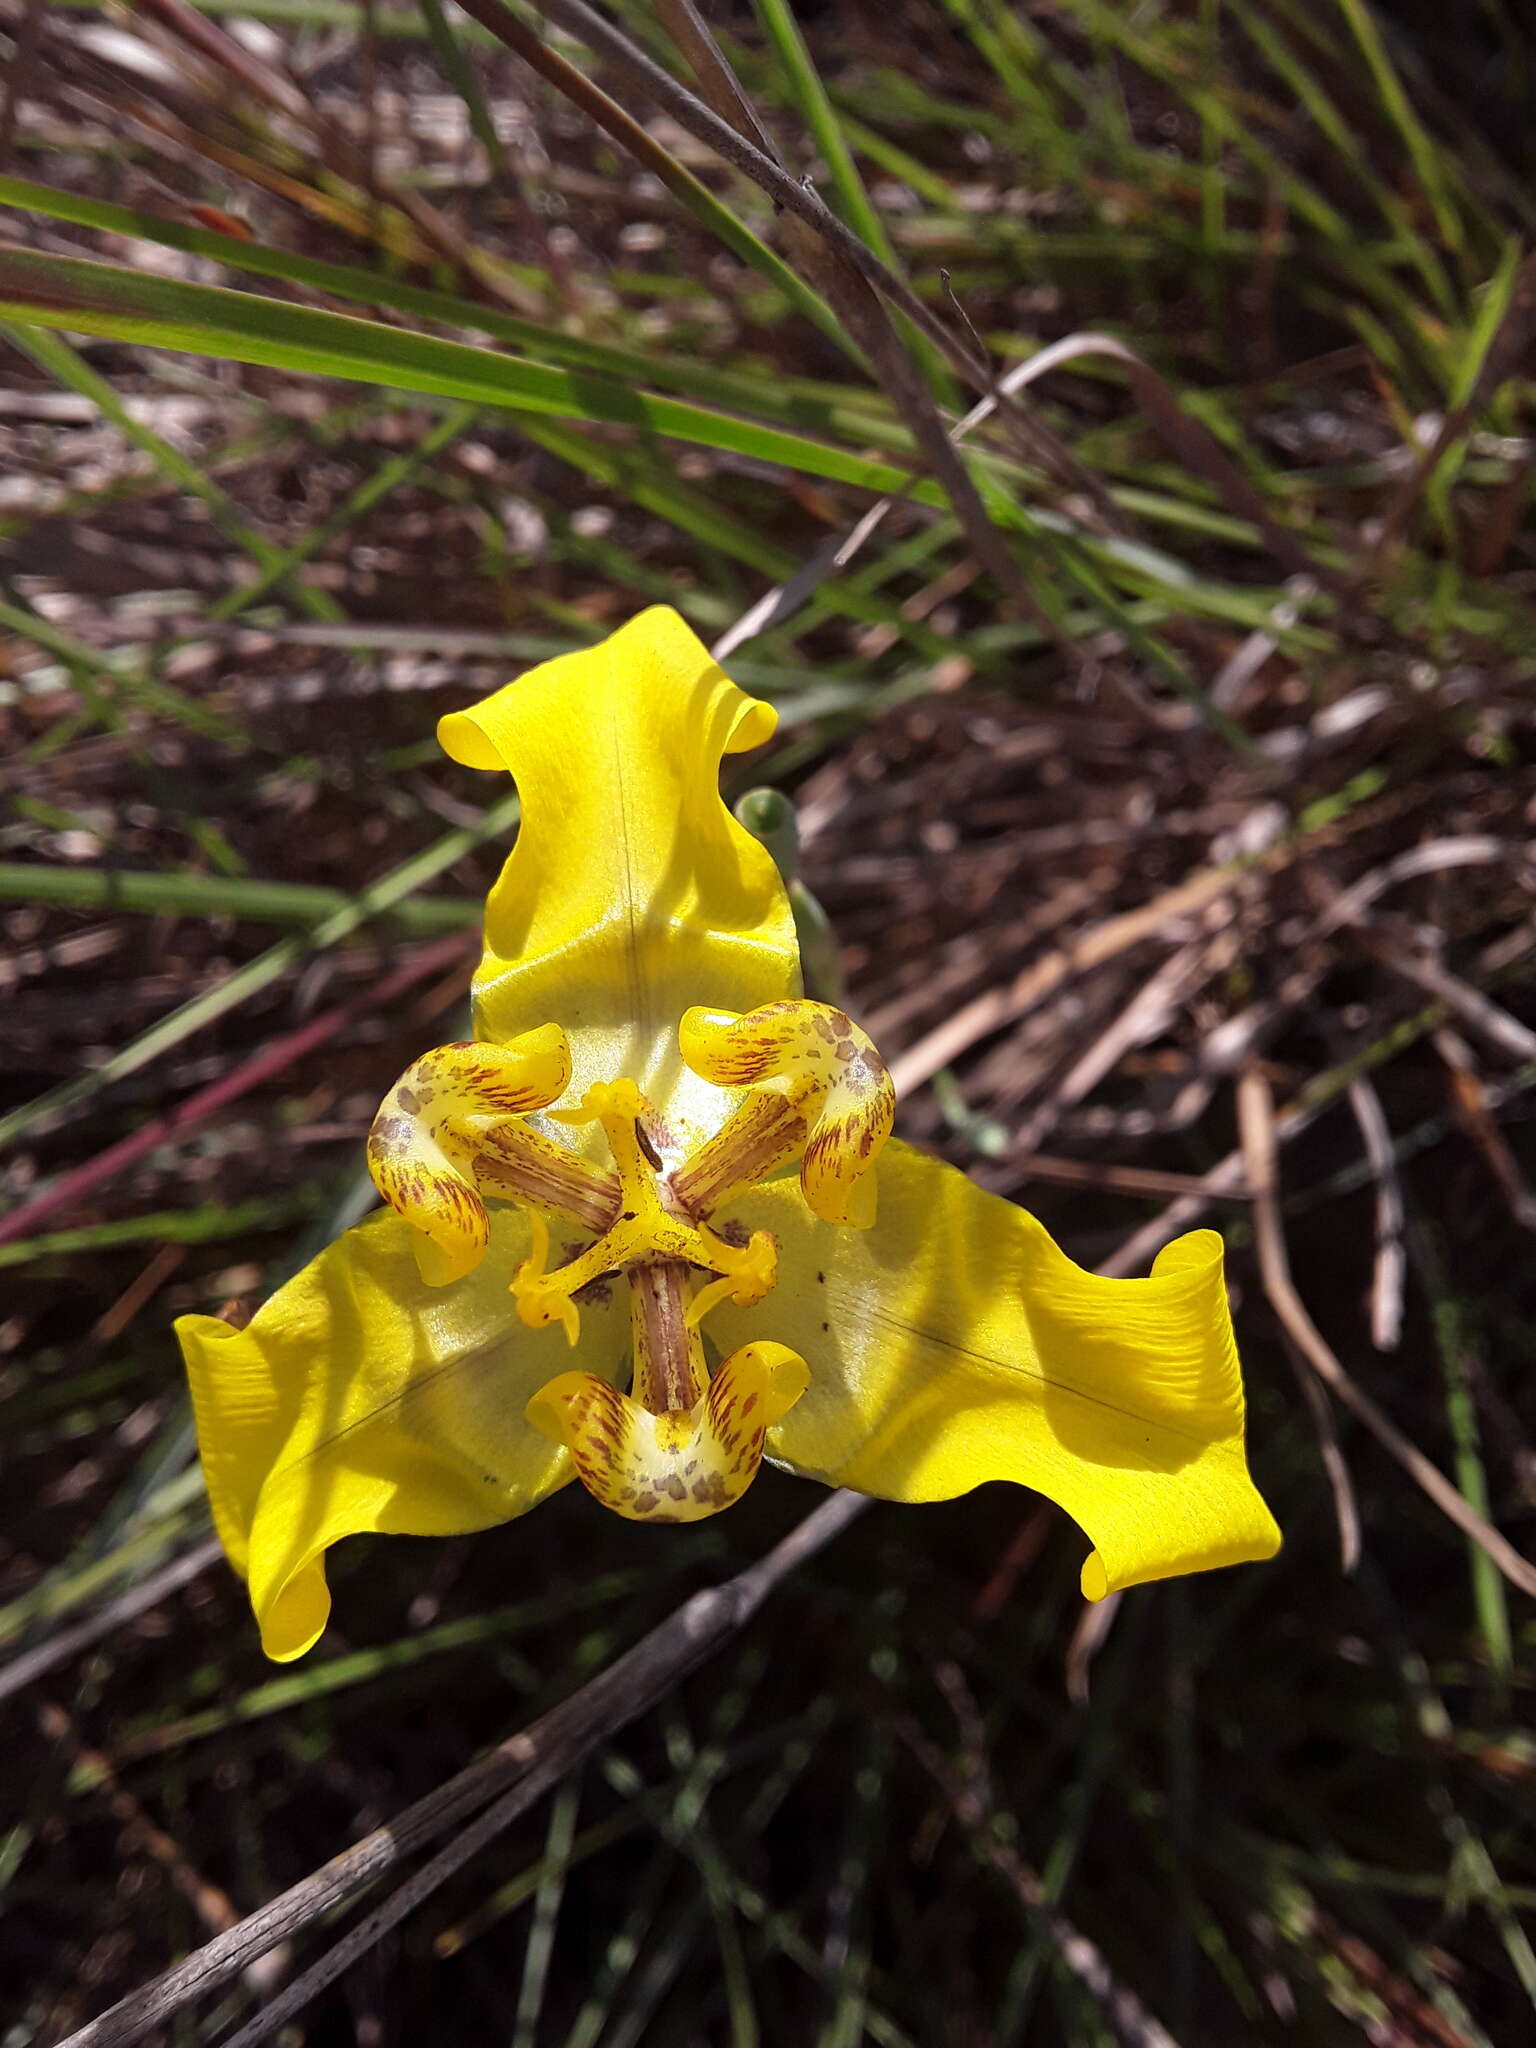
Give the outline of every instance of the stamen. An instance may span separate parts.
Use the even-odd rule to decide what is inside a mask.
[[[485,1192],[534,1199],[602,1230],[618,1206],[616,1178],[586,1164],[575,1153],[528,1128],[522,1118],[556,1100],[569,1083],[570,1061],[565,1034],[552,1023],[525,1034],[504,1047],[466,1042],[436,1048],[413,1063],[387,1095],[371,1127],[367,1150],[369,1170],[382,1196],[415,1228],[418,1265],[428,1285],[443,1285],[473,1270],[490,1240]]]
[[[687,1310],[687,1321],[696,1329],[711,1307],[728,1295],[736,1307],[751,1307],[764,1298],[776,1282],[777,1256],[773,1239],[766,1232],[755,1233],[744,1248],[732,1247],[702,1223],[699,1232],[723,1268],[721,1276],[700,1289]]]
[[[763,1341],[740,1348],[722,1364],[699,1399],[689,1408],[654,1414],[598,1376],[574,1371],[557,1377],[540,1390],[525,1410],[530,1425],[571,1452],[579,1478],[596,1499],[628,1519],[658,1522],[686,1522],[704,1518],[740,1499],[759,1469],[767,1429],[781,1420],[810,1384],[805,1361],[782,1345]]]
[[[683,1058],[694,1071],[719,1086],[755,1090],[718,1132],[674,1176],[679,1197],[706,1210],[751,1186],[801,1151],[801,1189],[812,1212],[826,1221],[868,1228],[875,1216],[874,1163],[894,1124],[894,1091],[887,1067],[870,1039],[840,1008],[809,1001],[784,1001],[740,1016],[696,1007],[685,1014],[678,1033]]]
[[[794,1092],[764,1087],[745,1096],[721,1128],[693,1152],[673,1176],[678,1195],[695,1214],[706,1215],[779,1170],[802,1152],[810,1133],[814,1111],[807,1112],[814,1090],[808,1085]]]
[[[606,1233],[555,1272],[546,1271],[547,1233],[542,1247],[539,1240],[511,1283],[521,1318],[533,1328],[560,1321],[573,1345],[579,1332],[579,1311],[571,1297],[584,1285],[610,1271],[659,1264],[701,1267],[728,1280],[733,1299],[745,1307],[760,1299],[773,1284],[777,1255],[770,1232],[757,1232],[746,1246],[734,1245],[677,1209],[651,1161],[656,1155],[645,1130],[653,1111],[633,1080],[594,1084],[576,1109],[553,1112],[558,1121],[573,1123],[600,1121],[618,1172],[619,1209]]]
[[[671,1261],[632,1267],[629,1273],[632,1343],[634,1363],[633,1396],[642,1407],[655,1414],[691,1410],[707,1388],[709,1377],[695,1318],[688,1304],[689,1268]]]

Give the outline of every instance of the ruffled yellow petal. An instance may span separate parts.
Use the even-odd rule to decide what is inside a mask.
[[[768,1454],[803,1474],[885,1498],[913,1502],[953,1498],[988,1480],[1011,1479],[1051,1497],[1079,1522],[1095,1547],[1081,1574],[1087,1598],[1152,1579],[1273,1555],[1280,1535],[1245,1466],[1241,1382],[1215,1232],[1198,1231],[1164,1248],[1149,1279],[1107,1280],[1076,1267],[1029,1214],[977,1188],[957,1171],[895,1142],[882,1155],[880,1214],[874,1229],[857,1235],[817,1223],[791,1182],[764,1186],[733,1205],[734,1220],[778,1237],[779,1286],[747,1312],[722,1304],[709,1328],[724,1349],[753,1338],[778,1340],[806,1359],[810,1387],[768,1439]]]
[[[666,1112],[678,1150],[689,1149],[718,1124],[730,1098],[682,1066],[676,1043],[677,1020],[695,1004],[741,1012],[798,993],[798,956],[789,902],[771,856],[731,816],[718,795],[721,758],[762,743],[775,728],[776,713],[738,691],[677,613],[659,606],[645,612],[596,647],[545,663],[471,708],[441,720],[439,739],[450,756],[472,767],[510,771],[523,801],[520,834],[487,903],[484,956],[475,983],[477,1038],[505,1042],[552,1018],[564,1027],[572,1049],[574,1091],[627,1074]]]
[[[429,1288],[418,1275],[411,1228],[391,1212],[372,1218],[341,1237],[266,1303],[244,1331],[207,1316],[183,1316],[176,1325],[191,1382],[201,1456],[218,1534],[234,1567],[246,1578],[267,1655],[283,1662],[303,1654],[322,1633],[330,1609],[323,1552],[355,1532],[442,1535],[478,1530],[520,1515],[574,1475],[570,1457],[527,1424],[523,1408],[551,1373],[550,1340],[521,1326],[506,1280],[529,1246],[529,1224],[520,1213],[499,1212],[490,1220],[491,1254],[476,1270],[447,1289]],[[628,1364],[628,1304],[586,1301],[578,1363],[609,1379]]]

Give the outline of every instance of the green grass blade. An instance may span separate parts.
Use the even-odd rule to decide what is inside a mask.
[[[895,445],[905,445],[906,434],[881,414],[880,397],[852,386],[848,403],[861,411],[856,425],[834,394],[816,395],[785,380],[592,339],[514,315],[501,306],[411,284],[384,271],[321,260],[24,179],[0,176],[0,204],[101,232],[132,237],[218,262],[229,270],[276,279],[355,304],[389,308],[450,329],[492,336],[542,360],[623,380],[647,382],[730,407],[754,410],[815,431],[856,433],[862,440],[881,433]]]
[[[183,915],[197,918],[236,917],[248,921],[309,929],[345,910],[351,900],[342,891],[309,885],[244,878],[116,870],[93,866],[62,866],[49,862],[0,862],[0,900],[70,909],[141,915]],[[483,914],[481,904],[464,898],[412,898],[398,902],[387,913],[388,921],[406,932],[437,933],[473,928]]]
[[[869,199],[838,117],[803,38],[789,0],[754,0],[754,9],[782,65],[784,79],[828,167],[836,207],[847,224],[888,264],[895,263],[895,254],[881,218]]]
[[[1382,102],[1402,138],[1432,211],[1441,240],[1454,252],[1460,253],[1464,245],[1463,223],[1447,189],[1437,147],[1419,119],[1390,58],[1378,26],[1365,0],[1336,0],[1361,54]]]
[[[520,815],[517,797],[511,796],[490,807],[476,826],[452,831],[359,893],[306,935],[284,939],[211,988],[176,1009],[92,1071],[64,1083],[0,1118],[0,1146],[77,1110],[105,1087],[143,1068],[163,1052],[253,996],[309,954],[337,944],[384,911],[388,911],[484,841],[508,835]]]
[[[512,2048],[536,2048],[560,1908],[571,1863],[580,1796],[581,1776],[579,1769],[559,1786],[552,1802],[545,1852],[540,1868],[514,2025]]]
[[[633,388],[609,379],[245,293],[163,279],[84,259],[53,257],[5,245],[0,248],[0,318],[280,369],[414,390],[511,411],[631,426],[878,491],[897,490],[910,481],[907,472],[804,437]]]
[[[1486,1519],[1493,1513],[1487,1474],[1482,1452],[1481,1429],[1468,1363],[1470,1345],[1462,1307],[1441,1282],[1432,1301],[1432,1321],[1441,1363],[1446,1416],[1453,1444],[1456,1484],[1475,1510]],[[1504,1580],[1485,1550],[1469,1540],[1466,1545],[1475,1613],[1497,1697],[1504,1700],[1515,1669],[1513,1637]],[[1440,1262],[1437,1257],[1426,1270],[1438,1276]],[[1415,1232],[1416,1240],[1423,1241],[1423,1229]]]
[[[248,554],[271,583],[284,582],[295,601],[312,619],[334,620],[342,616],[340,607],[324,593],[292,578],[282,550],[250,527],[223,489],[207,475],[206,471],[133,416],[108,382],[97,374],[60,336],[39,328],[7,327],[4,336],[65,387],[86,398],[134,445],[147,454],[170,482],[202,501],[227,537]]]
[[[504,178],[507,173],[506,156],[474,67],[465,56],[458,39],[457,24],[450,22],[442,0],[419,0],[422,14],[435,54],[444,73],[464,103],[472,130],[493,169]]]
[[[95,1255],[125,1245],[145,1243],[158,1247],[167,1243],[199,1244],[243,1237],[273,1228],[312,1213],[322,1206],[325,1193],[318,1187],[302,1185],[285,1195],[226,1205],[210,1205],[191,1210],[158,1211],[81,1226],[0,1245],[0,1270],[83,1253]]]
[[[789,0],[754,0],[755,11],[779,60],[784,81],[828,166],[835,206],[848,226],[893,270],[902,268],[884,225],[863,184],[846,133],[806,45]],[[956,399],[955,387],[937,348],[898,315],[897,326],[936,392],[952,404]]]

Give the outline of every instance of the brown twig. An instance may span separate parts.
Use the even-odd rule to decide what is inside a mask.
[[[1023,413],[994,378],[989,363],[932,310],[889,265],[831,211],[809,183],[797,180],[747,133],[666,71],[618,27],[580,0],[548,0],[543,13],[614,66],[632,88],[645,94],[678,123],[755,183],[782,213],[801,222],[851,276],[895,310],[942,353],[959,376],[1003,405],[1034,458],[1071,485],[1109,504],[1102,486],[1061,439],[1041,422]],[[501,24],[511,19],[498,0],[468,0],[467,11],[505,41]],[[859,339],[857,319],[850,331]],[[934,470],[943,482],[945,469]]]
[[[1110,1278],[1138,1270],[1172,1237],[1196,1224],[1215,1200],[1242,1194],[1247,1172],[1241,1146],[1229,1152],[1202,1176],[1197,1187],[1182,1195],[1125,1241],[1098,1269]],[[1346,1092],[1352,1078],[1413,1040],[1427,1035],[1446,1022],[1447,1003],[1435,1001],[1358,1056],[1315,1077],[1275,1119],[1276,1139],[1282,1145],[1305,1130]],[[1468,838],[1428,842],[1381,866],[1334,900],[1311,936],[1316,939],[1351,918],[1338,916],[1341,904],[1371,900],[1393,883],[1446,867],[1516,858],[1520,850],[1501,840]],[[1528,953],[1536,939],[1535,918],[1502,935],[1479,954],[1475,971],[1486,976],[1501,974]]]
[[[1239,1083],[1238,1107],[1253,1206],[1256,1249],[1266,1294],[1300,1353],[1324,1385],[1357,1416],[1446,1517],[1482,1548],[1502,1573],[1522,1591],[1536,1597],[1536,1568],[1509,1543],[1352,1379],[1311,1320],[1291,1277],[1279,1212],[1277,1127],[1268,1080],[1251,1067]]]
[[[413,1879],[283,1995],[287,2000],[301,1983],[310,1997],[425,1896],[468,1856],[552,1788],[576,1763],[642,1715],[749,1621],[772,1590],[849,1525],[869,1503],[861,1496],[838,1492],[822,1503],[760,1561],[718,1586],[700,1591],[578,1691],[394,1818],[69,2036],[61,2048],[126,2048],[196,1999],[227,1982],[278,1943],[298,1933],[495,1800],[496,1806]]]
[[[526,312],[525,298],[496,267],[484,261],[470,242],[458,234],[436,207],[418,193],[378,176],[372,156],[372,141],[361,147],[336,124],[326,118],[295,79],[259,57],[184,0],[131,0],[137,12],[159,23],[168,33],[237,80],[255,97],[310,132],[329,168],[359,186],[377,205],[389,204],[414,226],[425,245],[435,250],[488,297]],[[368,226],[377,237],[377,217]]]
[[[878,256],[830,210],[813,190],[803,185],[655,61],[618,28],[580,0],[547,0],[541,12],[614,66],[633,88],[637,88],[684,128],[743,173],[781,207],[818,233],[873,287],[941,349],[967,381],[985,389],[990,383],[989,371]],[[494,16],[510,19],[497,0],[475,0],[468,10],[497,36],[503,34]]]
[[[1446,1065],[1453,1107],[1460,1124],[1483,1158],[1508,1203],[1513,1218],[1523,1229],[1536,1234],[1536,1196],[1494,1118],[1487,1091],[1468,1044],[1447,1027],[1433,1033],[1431,1042]]]
[[[1258,1068],[1251,1066],[1238,1078],[1238,1105],[1244,1155],[1250,1190],[1255,1202],[1255,1228],[1261,1273],[1267,1296],[1287,1339],[1285,1348],[1313,1422],[1323,1468],[1332,1492],[1342,1572],[1347,1575],[1356,1570],[1361,1554],[1361,1522],[1353,1480],[1338,1435],[1335,1415],[1323,1386],[1310,1368],[1304,1340],[1311,1327],[1289,1287],[1289,1263],[1279,1225],[1273,1107]],[[1288,1285],[1278,1289],[1273,1283],[1274,1245],[1278,1243],[1278,1262]]]
[[[1038,352],[1003,379],[999,388],[1011,394],[1023,385],[1078,357],[1105,357],[1122,365],[1134,399],[1174,458],[1210,483],[1233,513],[1255,525],[1276,558],[1293,573],[1342,594],[1345,580],[1316,561],[1301,540],[1273,519],[1264,500],[1229,457],[1214,435],[1183,407],[1169,382],[1137,353],[1115,337],[1086,332],[1066,336]],[[970,427],[996,407],[990,396],[974,407],[963,424]]]
[[[1009,1189],[1034,1181],[1140,1198],[1180,1199],[1193,1195],[1246,1203],[1246,1187],[1209,1189],[1203,1177],[1174,1171],[1136,1167],[1115,1162],[1082,1160],[1030,1152],[1011,1154],[1004,1171],[990,1171],[983,1165],[974,1176],[996,1190]]]
[[[1123,1591],[1115,1591],[1096,1603],[1084,1602],[1070,1638],[1064,1663],[1064,1683],[1068,1696],[1077,1707],[1085,1707],[1090,1701],[1090,1676],[1093,1663],[1107,1642],[1124,1599]]]
[[[1461,867],[1511,864],[1519,867],[1531,861],[1530,845],[1487,834],[1446,835],[1414,845],[1371,870],[1343,891],[1328,891],[1329,900],[1315,933],[1320,938],[1343,926],[1358,923],[1361,914],[1388,891],[1407,881]]]
[[[1395,1350],[1400,1340],[1406,1263],[1404,1244],[1405,1212],[1390,1130],[1375,1086],[1368,1076],[1360,1075],[1351,1081],[1347,1095],[1377,1184],[1376,1219],[1376,1245],[1371,1296],[1372,1339],[1379,1351]]]
[[[697,76],[704,98],[698,98],[585,6],[549,8],[550,15],[618,65],[688,126],[681,109],[691,108],[712,132],[703,136],[775,198],[780,209],[777,231],[786,251],[824,297],[870,365],[948,499],[974,553],[1018,609],[1081,666],[1084,658],[1038,601],[988,511],[923,378],[881,300],[884,292],[910,317],[922,302],[818,200],[806,205],[808,193],[783,170],[756,115],[702,19],[687,0],[670,0],[663,10],[669,29]],[[470,10],[496,34],[503,34],[504,10],[477,0]],[[939,326],[925,310],[919,326]],[[876,275],[851,252],[867,257]]]
[[[1358,935],[1364,947],[1402,979],[1431,996],[1485,1041],[1524,1063],[1536,1060],[1536,1033],[1479,990],[1460,978],[1427,952],[1414,949],[1383,929],[1361,926]]]
[[[987,1580],[974,1597],[971,1606],[971,1620],[979,1624],[994,1621],[1008,1605],[1019,1579],[1035,1562],[1056,1524],[1056,1516],[1051,1505],[1042,1499],[1023,1516],[1011,1540],[994,1566]]]
[[[1203,935],[1169,955],[1128,999],[1123,999],[1113,1016],[1017,1132],[1016,1144],[1023,1152],[1034,1152],[1064,1112],[1090,1094],[1132,1048],[1158,1035],[1197,988],[1214,972],[1210,939]]]
[[[655,10],[692,69],[702,95],[717,116],[729,124],[773,161],[779,162],[777,149],[693,0],[654,0]]]
[[[26,0],[6,74],[3,102],[0,100],[0,164],[8,164],[12,154],[18,112],[36,53],[47,0]]]
[[[892,1076],[899,1094],[909,1092],[993,1031],[1017,1020],[1069,978],[1102,963],[1156,932],[1167,920],[1191,915],[1223,895],[1243,888],[1246,876],[1232,865],[1201,870],[1184,882],[1135,909],[1101,921],[1079,937],[1034,962],[1004,987],[987,990],[892,1061]]]
[[[999,589],[1080,671],[1091,661],[1036,598],[959,453],[928,388],[876,290],[819,222],[809,224],[794,214],[780,217],[779,234],[786,250],[820,290],[872,366],[885,393],[910,432],[927,467],[945,493],[975,558],[986,568]]]

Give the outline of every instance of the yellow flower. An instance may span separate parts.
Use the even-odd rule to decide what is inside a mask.
[[[546,663],[438,728],[455,761],[513,775],[523,802],[521,832],[486,905],[484,956],[475,980],[475,1041],[427,1052],[386,1096],[369,1140],[370,1168],[390,1207],[339,1238],[239,1330],[203,1315],[179,1320],[209,1494],[223,1546],[248,1583],[267,1654],[287,1661],[314,1644],[330,1612],[323,1553],[351,1533],[461,1534],[514,1518],[575,1477],[617,1513],[638,1520],[694,1520],[740,1497],[764,1456],[794,1472],[900,1502],[945,1500],[996,1478],[1031,1486],[1066,1508],[1094,1544],[1081,1578],[1089,1599],[1140,1581],[1273,1555],[1280,1536],[1245,1467],[1241,1385],[1215,1233],[1198,1231],[1165,1248],[1147,1280],[1106,1280],[1076,1267],[1031,1216],[889,1136],[894,1094],[881,1056],[841,1009],[802,1000],[792,914],[774,862],[720,802],[719,761],[768,738],[776,713],[737,690],[675,612],[656,608],[594,648]]]

